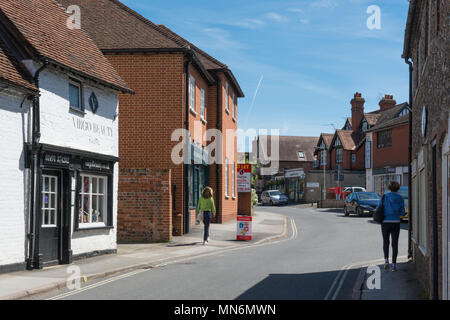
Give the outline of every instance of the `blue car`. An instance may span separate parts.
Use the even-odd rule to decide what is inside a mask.
[[[375,212],[381,198],[377,193],[371,192],[353,192],[346,198],[344,206],[344,212],[345,216],[349,216],[351,213],[356,214],[359,216],[371,215]]]

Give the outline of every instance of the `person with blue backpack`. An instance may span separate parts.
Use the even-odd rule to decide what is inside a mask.
[[[394,180],[387,186],[390,192],[385,194],[380,201],[377,209],[381,206],[383,206],[384,216],[381,226],[383,241],[384,260],[385,259],[384,269],[388,270],[390,266],[389,263],[389,255],[390,237],[392,241],[392,271],[397,271],[397,264],[398,246],[400,231],[400,217],[405,214],[404,200],[401,195],[397,193],[400,188],[400,184]]]

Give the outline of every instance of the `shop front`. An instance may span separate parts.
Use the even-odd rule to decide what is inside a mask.
[[[394,181],[398,182],[402,186],[408,186],[408,167],[388,167],[390,168],[373,169],[373,191],[381,195],[385,193],[390,182]]]
[[[82,245],[85,249],[83,254],[88,254],[89,248],[95,248],[101,251],[101,237],[110,237],[110,230],[114,228],[113,212],[114,208],[114,200],[115,164],[119,161],[116,157],[77,150],[41,144],[39,152],[39,169],[37,174],[38,178],[35,184],[36,202],[36,215],[31,223],[35,231],[35,236],[31,243],[33,260],[32,264],[38,268],[58,263],[65,264],[71,263],[73,258],[73,247],[76,246],[75,253],[79,254],[80,241],[86,243],[86,236],[92,236],[91,241],[97,241],[96,245]]]
[[[285,181],[285,190],[288,195],[289,201],[295,202],[299,202],[304,200],[305,196],[305,174],[303,169],[295,169],[293,170],[286,170],[284,175]]]

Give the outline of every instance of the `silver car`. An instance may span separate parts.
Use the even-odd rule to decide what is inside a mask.
[[[261,195],[261,199],[262,205],[268,205],[266,204],[275,205],[287,204],[288,202],[288,197],[280,192],[279,190],[271,190],[267,191],[263,191]]]

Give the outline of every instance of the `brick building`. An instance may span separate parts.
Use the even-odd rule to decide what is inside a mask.
[[[38,269],[54,264],[69,264],[75,259],[99,254],[116,252],[118,159],[118,126],[117,119],[119,91],[130,93],[128,87],[91,39],[81,30],[67,27],[69,16],[52,0],[0,0],[0,145],[2,150],[0,157],[0,272],[25,268]]]
[[[412,107],[411,158],[411,194],[410,208],[412,223],[411,247],[413,259],[421,281],[432,299],[449,299],[450,289],[449,275],[450,271],[449,243],[450,239],[449,200],[449,141],[450,75],[450,2],[445,0],[411,0],[406,25],[403,57],[410,66],[410,103]]]
[[[171,201],[154,199],[145,209],[139,211],[139,203],[135,203],[136,195],[141,202],[142,193],[130,195],[130,186],[125,178],[119,186],[119,241],[149,241],[170,240],[173,234],[180,235],[189,232],[190,227],[195,221],[195,208],[201,189],[208,184],[213,188],[217,211],[217,222],[225,222],[237,216],[236,170],[237,154],[237,137],[225,136],[226,130],[237,131],[237,99],[244,96],[231,70],[225,65],[162,25],[155,24],[116,0],[57,0],[64,6],[77,5],[81,8],[82,26],[91,36],[112,64],[135,92],[132,96],[120,95],[119,154],[124,175],[134,171],[146,172],[145,179],[155,179],[154,183],[169,186]],[[211,129],[217,129],[224,133],[221,145],[215,140],[219,152],[210,152],[204,134]],[[185,162],[173,162],[172,155],[176,158],[185,157]],[[184,128],[191,137],[176,132]],[[214,164],[209,163],[213,157],[218,158]],[[180,147],[184,147],[184,154]],[[157,232],[150,231],[157,228]]]
[[[374,115],[376,119],[376,123],[364,131],[366,135],[365,146],[366,189],[377,193],[381,195],[386,191],[388,185],[391,181],[395,181],[399,182],[401,186],[408,186],[408,155],[409,111],[407,103],[397,104],[391,95],[386,95],[380,102],[380,110]]]
[[[273,140],[272,136],[264,136],[260,135],[252,144],[252,152],[256,154],[259,167],[271,168],[269,175],[262,175],[257,170],[258,178],[256,189],[259,196],[263,190],[272,189],[278,189],[287,195],[292,202],[306,202],[310,201],[308,192],[306,194],[306,178],[314,163],[314,149],[317,143],[318,137],[286,136],[278,136],[278,154],[276,149],[272,147]]]

